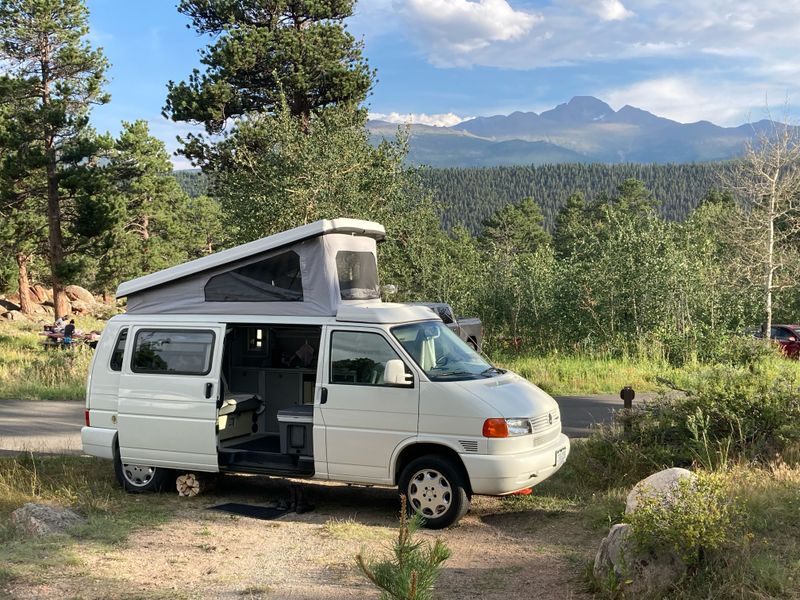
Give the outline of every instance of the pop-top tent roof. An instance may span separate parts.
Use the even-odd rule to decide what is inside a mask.
[[[270,236],[120,284],[116,297],[128,297],[128,312],[149,313],[289,315],[335,316],[339,305],[379,299],[377,272],[376,242],[386,237],[383,226],[374,222],[352,219],[335,219],[319,221]]]

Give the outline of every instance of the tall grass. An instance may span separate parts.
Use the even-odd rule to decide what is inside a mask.
[[[656,391],[664,387],[658,382],[662,379],[673,379],[679,370],[665,362],[652,359],[615,358],[605,357],[571,356],[553,354],[545,356],[507,355],[495,357],[495,361],[498,365],[511,370],[529,380],[552,395],[605,394],[618,393],[623,386],[631,386],[638,391]]]
[[[29,323],[0,322],[0,399],[46,400],[83,400],[85,396],[85,383],[93,352],[89,347],[79,346],[69,350],[47,349],[42,347],[43,336],[39,335],[41,325]],[[77,319],[77,326],[83,330],[102,330],[104,323],[95,319],[87,317]]]

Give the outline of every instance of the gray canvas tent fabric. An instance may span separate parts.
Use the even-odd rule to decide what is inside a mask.
[[[373,237],[336,233],[325,234],[254,255],[165,283],[129,293],[127,309],[129,313],[152,314],[239,314],[285,316],[335,316],[340,304],[355,304],[378,297],[376,241]],[[337,254],[340,266],[358,274],[351,281],[337,269]],[[340,289],[340,276],[344,277],[345,290]],[[355,285],[368,286],[354,290]]]

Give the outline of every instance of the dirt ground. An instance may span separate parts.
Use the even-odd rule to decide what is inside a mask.
[[[315,511],[298,515],[293,512],[269,522],[205,509],[221,502],[239,502],[264,505],[288,496],[288,481],[248,476],[224,476],[213,493],[175,502],[175,512],[169,522],[135,531],[124,544],[112,547],[78,543],[69,564],[43,570],[37,578],[12,581],[9,591],[13,599],[200,598],[227,599],[254,598],[313,600],[324,599],[379,598],[379,593],[359,574],[354,557],[362,549],[373,556],[385,553],[396,531],[397,490],[314,483],[304,484]],[[564,511],[520,510],[518,503],[476,496],[471,512],[456,527],[440,532],[422,532],[422,539],[442,538],[452,551],[437,587],[438,599],[576,599],[590,597],[581,590],[581,574],[602,536],[583,525],[579,515]]]

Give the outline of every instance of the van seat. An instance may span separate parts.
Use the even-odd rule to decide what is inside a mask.
[[[254,412],[259,413],[264,410],[264,404],[258,395],[244,394],[235,394],[227,393],[219,409],[218,416],[247,412]]]

